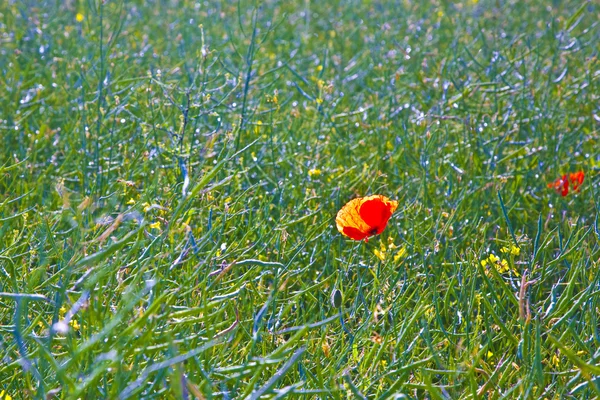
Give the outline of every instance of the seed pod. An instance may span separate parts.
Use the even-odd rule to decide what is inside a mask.
[[[336,288],[333,289],[331,296],[331,303],[334,308],[340,308],[342,304],[343,296],[342,297],[342,292]]]

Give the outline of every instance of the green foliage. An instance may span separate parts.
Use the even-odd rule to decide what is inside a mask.
[[[460,398],[596,398],[600,396],[599,259],[600,80],[598,6],[592,2],[410,1],[250,1],[40,1],[0,3],[0,137],[0,389],[14,398],[370,398],[451,399]],[[354,243],[337,232],[334,221],[337,210],[352,197],[380,193],[401,204],[381,236]],[[587,173],[582,188],[563,197],[546,185],[564,174],[581,170]]]

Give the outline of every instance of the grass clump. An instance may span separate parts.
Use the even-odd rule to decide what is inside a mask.
[[[598,6],[592,2],[417,2],[199,2],[182,0],[174,3],[117,1],[4,3],[0,6],[0,133],[3,145],[0,164],[0,398],[326,398],[596,398],[600,394],[598,341],[600,229],[598,223],[599,118]],[[335,230],[335,214],[348,199],[378,193],[400,202],[384,233],[366,242],[350,242]],[[585,173],[584,183],[564,197],[552,187],[558,177],[580,171]]]

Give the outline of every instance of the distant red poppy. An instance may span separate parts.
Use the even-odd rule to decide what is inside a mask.
[[[555,181],[548,184],[548,187],[551,188],[555,189],[557,192],[563,196],[567,196],[569,188],[569,183],[567,179],[567,175],[566,174],[559,178]]]
[[[398,201],[393,201],[382,195],[373,195],[365,197],[353,199],[341,208],[336,217],[336,226],[340,233],[355,240],[363,240],[368,241],[368,237],[382,233],[386,226],[389,219],[398,206]]]
[[[584,174],[583,170],[569,175],[569,180],[572,186],[573,190],[578,191],[584,180]]]
[[[569,173],[568,178],[566,173],[555,181],[548,184],[548,187],[553,189],[563,197],[567,195],[569,191],[569,186],[571,186],[574,191],[578,192],[583,182],[584,178],[584,171],[580,171],[575,173]]]

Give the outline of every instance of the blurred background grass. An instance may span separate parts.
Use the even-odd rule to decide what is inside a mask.
[[[203,2],[183,1],[4,1],[0,7],[0,137],[0,390],[13,398],[350,398],[596,398],[600,395],[599,260],[598,192],[600,103],[599,8],[594,2],[428,1],[329,1]],[[366,243],[350,242],[335,230],[334,215],[349,198],[379,193],[401,202],[384,233]],[[581,170],[587,174],[581,192],[562,197],[546,186],[563,174]]]

